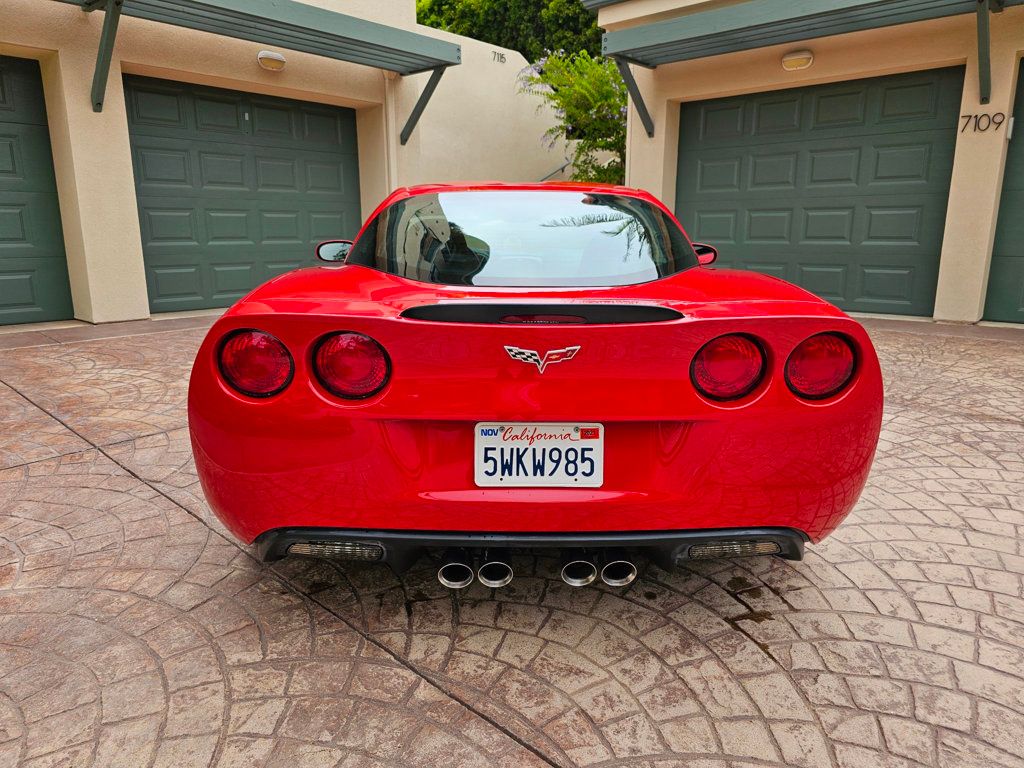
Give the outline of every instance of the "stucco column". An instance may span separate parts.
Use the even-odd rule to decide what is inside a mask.
[[[120,63],[116,53],[111,64],[103,112],[93,113],[90,96],[98,36],[98,23],[94,35],[85,35],[40,60],[41,65],[75,317],[94,323],[145,318],[149,316],[147,292]],[[99,23],[103,14],[96,14]]]
[[[627,112],[627,143],[626,184],[649,191],[661,200],[670,208],[674,207],[679,135],[679,103],[668,100],[658,87],[656,71],[633,65],[631,69],[654,122],[654,137],[648,137],[631,100]]]
[[[972,126],[961,132],[962,120],[957,127],[957,139],[940,263],[934,315],[935,320],[975,322],[981,319],[983,313],[1008,144],[1006,127],[1013,110],[1015,84],[1018,68],[1017,49],[1022,43],[1015,27],[1024,17],[1024,13],[1013,13],[1018,9],[1009,9],[991,17],[992,40],[991,51],[992,88],[990,104],[980,104],[977,49],[968,57],[960,115],[1003,113],[1008,121],[1000,129],[975,132]],[[1016,126],[1017,141],[1024,126]]]

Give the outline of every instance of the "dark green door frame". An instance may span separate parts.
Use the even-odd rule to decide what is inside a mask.
[[[0,57],[0,324],[26,323],[69,319],[74,317],[40,68],[35,60]]]
[[[995,321],[1024,323],[1024,133],[1024,59],[1019,66],[1017,91],[1014,112],[1015,133],[1008,148],[994,242],[983,319]]]
[[[355,110],[143,77],[125,76],[125,92],[150,309],[161,312],[228,306],[264,281],[288,270],[317,264],[313,250],[318,241],[355,236],[361,221],[358,157]]]
[[[681,104],[676,212],[693,239],[719,247],[721,265],[755,270],[795,282],[849,311],[932,316],[965,68],[956,67]]]

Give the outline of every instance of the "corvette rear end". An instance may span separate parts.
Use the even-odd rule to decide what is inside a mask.
[[[619,188],[485,187],[402,190],[375,211],[344,265],[303,270],[275,279],[244,299],[215,324],[199,351],[190,385],[189,412],[196,466],[211,507],[234,534],[270,561],[290,553],[382,561],[401,571],[428,549],[446,550],[440,576],[450,586],[465,586],[474,574],[493,587],[512,577],[500,552],[511,547],[553,547],[565,551],[568,583],[592,581],[602,564],[608,584],[632,581],[630,548],[641,548],[667,566],[689,558],[767,554],[800,559],[805,543],[821,541],[847,516],[863,486],[873,457],[881,420],[881,380],[875,352],[863,328],[834,307],[787,283],[757,274],[704,268],[669,212],[648,195]],[[557,231],[552,267],[536,243],[543,227],[572,228],[572,238]],[[566,260],[582,232],[608,258]],[[623,217],[637,225],[640,259],[629,264],[636,241],[620,240]],[[515,221],[504,245],[498,212]]]

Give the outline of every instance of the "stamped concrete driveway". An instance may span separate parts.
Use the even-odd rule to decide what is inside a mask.
[[[190,459],[184,408],[189,365],[209,320],[178,320],[0,335],[0,634],[0,765],[250,766],[707,766],[1024,766],[1024,330],[946,329],[923,323],[873,323],[889,389],[884,430],[870,484],[851,519],[801,563],[759,559],[697,564],[668,573],[649,565],[630,589],[568,588],[558,580],[552,559],[522,556],[511,587],[452,595],[438,585],[427,562],[400,580],[381,567],[349,567],[293,558],[266,569],[224,534],[202,500]]]

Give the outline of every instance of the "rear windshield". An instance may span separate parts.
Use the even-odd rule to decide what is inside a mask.
[[[697,264],[695,253],[676,224],[656,206],[633,197],[614,194],[568,191],[501,191],[458,191],[419,195],[394,203],[371,222],[352,250],[347,261],[422,282],[451,285],[496,286],[608,286],[637,284],[668,276]]]

